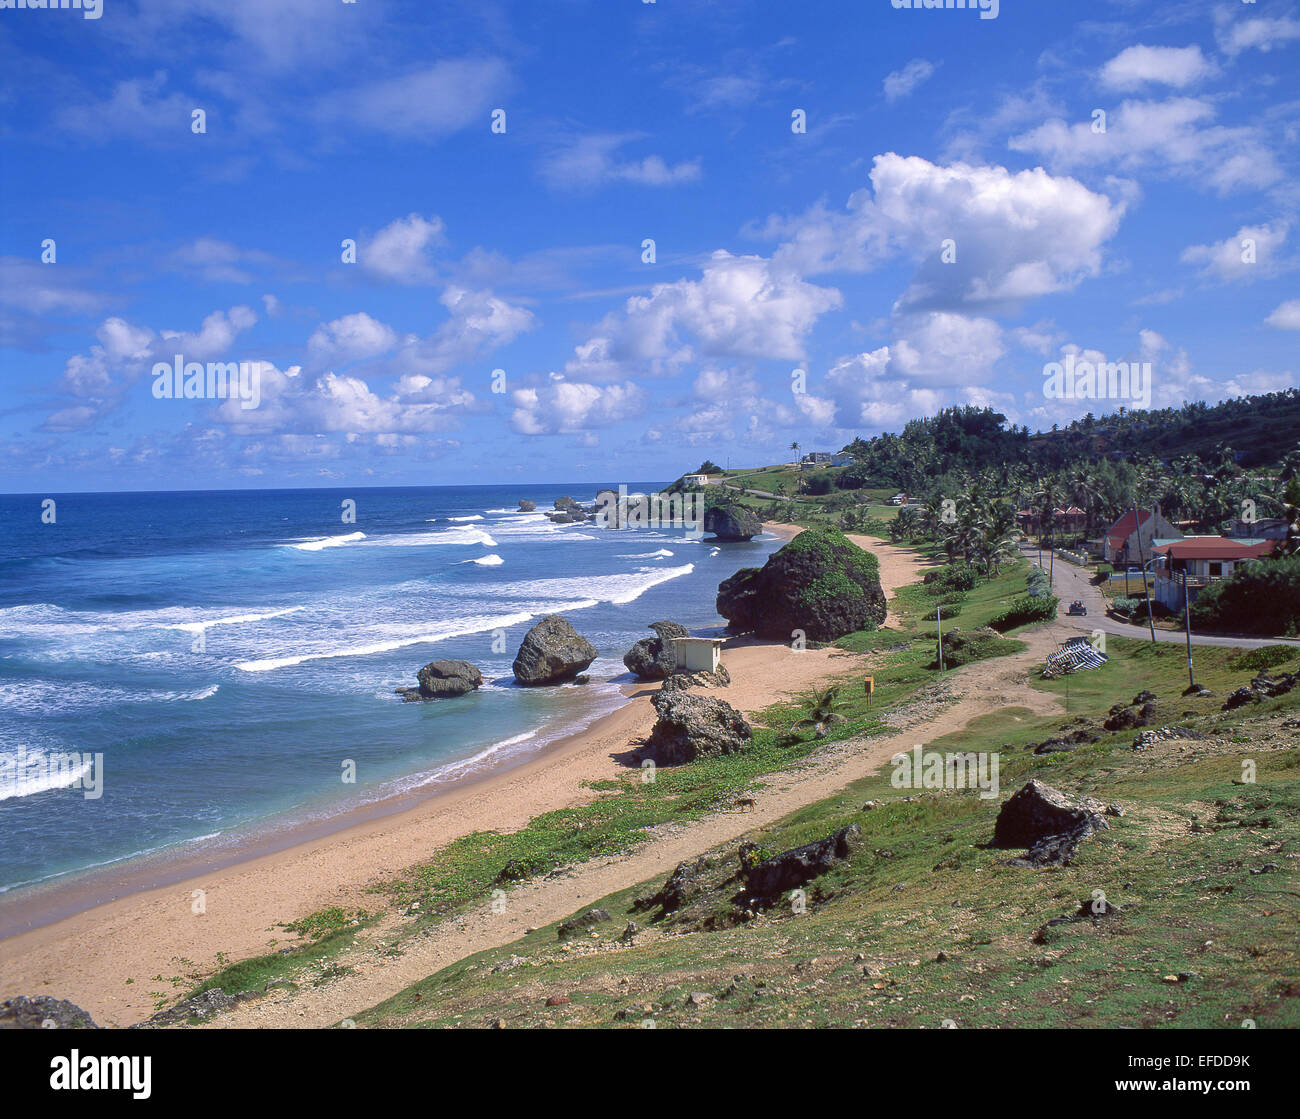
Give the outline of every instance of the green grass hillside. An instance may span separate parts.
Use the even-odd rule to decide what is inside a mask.
[[[1181,651],[1117,638],[1106,668],[1070,679],[1071,718],[1099,719],[1140,684],[1155,692],[1171,719],[1203,736],[1134,750],[1135,731],[1116,733],[1074,751],[1040,755],[1026,748],[1059,730],[1064,720],[1013,708],[929,747],[941,751],[996,751],[1001,759],[1001,795],[893,788],[885,771],[749,837],[766,853],[789,849],[856,822],[864,833],[856,854],[807,887],[806,913],[781,904],[752,917],[735,907],[737,846],[712,850],[700,895],[660,922],[633,903],[662,884],[650,881],[593,903],[611,914],[588,935],[561,943],[553,926],[437,973],[355,1019],[363,1026],[896,1026],[1065,1026],[1294,1027],[1300,1025],[1300,935],[1296,863],[1300,850],[1300,755],[1295,748],[1300,693],[1227,715],[1218,700],[1183,700]],[[1000,801],[1031,777],[1122,806],[1126,813],[1081,846],[1072,865],[1046,870],[1005,865],[1011,852],[988,848]],[[1199,650],[1198,675],[1220,694],[1244,680],[1231,650]],[[1119,912],[1094,919],[1090,903],[1100,895]],[[1255,783],[1242,784],[1247,761],[1255,765]],[[1040,685],[1064,694],[1065,680]],[[643,930],[625,939],[629,920]]]

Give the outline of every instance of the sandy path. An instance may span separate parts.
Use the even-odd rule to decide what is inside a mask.
[[[923,571],[942,565],[926,560],[914,551],[891,544],[881,538],[857,534],[846,534],[850,541],[875,554],[879,562],[881,584],[886,592],[887,603],[895,597],[898,588],[915,581]],[[883,628],[899,628],[898,620],[888,613]]]
[[[846,740],[794,769],[765,776],[754,809],[719,813],[684,827],[666,827],[631,855],[592,860],[555,877],[527,883],[509,891],[505,913],[494,914],[487,905],[440,925],[395,960],[363,947],[340,959],[356,971],[323,987],[290,992],[277,991],[214,1019],[213,1028],[327,1027],[400,992],[403,988],[469,955],[513,942],[533,926],[546,926],[609,894],[646,880],[667,875],[678,863],[836,793],[850,783],[876,773],[893,755],[963,728],[972,718],[1012,706],[1026,707],[1043,716],[1063,710],[1058,698],[1029,686],[1026,678],[1056,646],[1061,634],[1053,627],[1025,635],[1029,650],[995,662],[967,666],[948,675],[956,703],[932,718],[886,738]]]

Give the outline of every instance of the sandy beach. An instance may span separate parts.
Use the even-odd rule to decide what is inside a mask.
[[[125,1026],[146,1018],[155,1008],[156,977],[207,974],[229,961],[266,953],[293,939],[278,926],[333,904],[375,909],[376,897],[366,889],[426,857],[431,850],[473,830],[515,830],[536,814],[593,799],[590,783],[626,771],[620,758],[631,742],[649,733],[655,718],[649,701],[657,685],[628,687],[629,703],[581,732],[558,742],[524,763],[437,794],[399,813],[342,827],[332,834],[148,891],[131,894],[0,942],[0,997],[43,994],[69,999],[90,1012],[100,1024]],[[739,642],[729,645],[724,656],[734,682],[716,693],[749,715],[848,668],[856,658],[835,650],[792,651],[785,646]],[[861,537],[880,556],[882,585],[889,591],[916,578],[916,555]],[[800,531],[797,526],[767,525],[767,530],[788,538]],[[205,913],[191,912],[196,890],[204,891]]]

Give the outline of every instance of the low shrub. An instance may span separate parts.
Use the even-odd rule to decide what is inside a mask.
[[[1060,599],[1052,595],[1036,597],[1026,594],[1016,598],[1009,607],[991,620],[989,626],[1000,633],[1023,625],[1056,619]]]
[[[929,593],[940,595],[953,591],[966,592],[973,590],[978,582],[978,576],[974,568],[969,563],[950,563],[940,568],[927,572],[923,580]]]
[[[1018,643],[1001,637],[991,629],[983,628],[968,632],[954,628],[942,636],[944,669],[959,667],[982,660],[1016,651],[1019,647]],[[935,670],[939,667],[937,655],[928,667]]]
[[[1241,653],[1228,661],[1228,667],[1234,670],[1256,672],[1265,671],[1300,657],[1300,648],[1284,645],[1269,645]]]

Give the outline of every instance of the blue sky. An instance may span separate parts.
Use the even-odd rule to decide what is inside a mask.
[[[988,403],[1035,429],[1139,401],[1054,399],[1044,395],[1044,365],[1065,359],[1150,362],[1154,407],[1295,386],[1300,368],[1300,9],[1280,0],[1058,3],[1002,1],[993,20],[969,10],[896,10],[890,0],[810,4],[605,0],[449,5],[399,0],[104,0],[98,20],[75,10],[1,10],[0,491],[668,479],[708,457],[735,465],[778,460],[792,441],[828,450],[955,402]],[[258,408],[231,400],[155,398],[153,367],[181,353],[187,362],[261,362]],[[344,239],[357,242],[356,263],[342,262]]]

